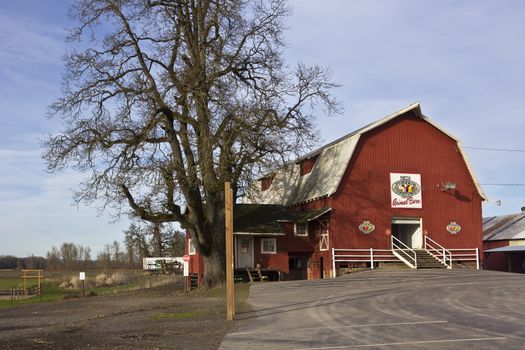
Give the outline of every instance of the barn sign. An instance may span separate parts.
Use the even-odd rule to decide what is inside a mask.
[[[359,230],[363,233],[368,234],[374,231],[375,227],[371,222],[367,221],[362,221],[364,222],[359,225]]]
[[[446,226],[446,230],[450,233],[452,234],[456,234],[460,232],[461,230],[461,226],[455,222],[453,220],[451,223]]]
[[[422,208],[421,181],[421,174],[416,174],[392,173],[390,175],[391,201],[391,208]]]

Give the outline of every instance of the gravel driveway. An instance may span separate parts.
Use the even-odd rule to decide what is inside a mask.
[[[217,349],[225,333],[234,329],[235,324],[225,321],[224,295],[211,296],[194,293],[186,294],[181,291],[182,286],[167,286],[103,296],[90,297],[39,304],[35,304],[0,310],[0,349],[68,349]]]

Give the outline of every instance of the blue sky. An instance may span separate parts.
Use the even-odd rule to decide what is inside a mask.
[[[523,105],[525,98],[525,2],[501,0],[483,1],[400,1],[295,0],[290,3],[294,10],[288,21],[286,56],[290,65],[300,62],[329,66],[336,81],[343,85],[335,93],[343,103],[345,112],[336,118],[319,115],[318,121],[324,141],[330,141],[374,120],[400,109],[413,102],[419,101],[425,114],[463,141],[465,146],[514,149],[525,149]],[[0,1],[0,204],[0,254],[43,255],[54,245],[67,241],[90,246],[95,253],[112,240],[122,240],[127,221],[114,222],[109,213],[99,216],[96,208],[72,205],[72,190],[83,176],[72,172],[50,175],[45,172],[38,139],[60,130],[60,120],[50,120],[45,117],[47,107],[60,93],[60,85],[63,68],[61,57],[66,50],[65,29],[70,25],[66,13],[69,1],[48,0],[44,1]],[[466,149],[480,183],[525,183],[525,152],[493,152]],[[525,187],[484,186],[490,201],[483,205],[484,216],[516,212],[525,204]],[[501,200],[501,206],[496,206],[496,200]]]

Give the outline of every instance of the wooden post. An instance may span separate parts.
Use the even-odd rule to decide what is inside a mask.
[[[235,312],[234,303],[234,295],[233,252],[233,195],[230,184],[229,182],[225,182],[225,231],[226,253],[226,281],[227,303],[227,320],[233,320]]]

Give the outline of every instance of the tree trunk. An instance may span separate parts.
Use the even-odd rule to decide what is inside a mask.
[[[226,265],[225,248],[225,242],[224,209],[220,204],[217,208],[217,212],[215,218],[214,223],[208,236],[210,240],[209,253],[204,256],[205,266],[205,270],[203,282],[204,287],[211,288],[224,283],[225,279],[225,269]]]
[[[209,288],[214,287],[221,284],[225,281],[225,256],[224,251],[220,251],[217,249],[213,249],[210,255],[204,257],[205,263],[205,272],[203,282],[203,286]]]
[[[154,252],[154,256],[159,257],[163,256],[162,255],[162,241],[160,224],[158,223],[154,223],[153,226],[153,234]]]

